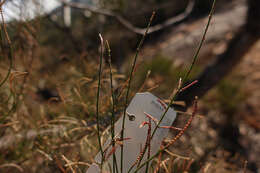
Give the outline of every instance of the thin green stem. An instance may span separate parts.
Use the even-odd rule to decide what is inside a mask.
[[[103,39],[100,33],[99,36],[101,43],[101,47],[99,63],[99,68],[98,85],[97,94],[96,111],[97,127],[98,133],[97,131],[98,137],[99,148],[100,150],[102,159],[101,157],[101,168],[102,170],[103,158],[103,153],[104,155],[101,142],[100,130],[99,113],[99,100],[100,94],[101,82],[102,68],[103,52]]]
[[[195,55],[193,57],[193,61],[189,69],[184,78],[183,83],[186,81],[197,59],[202,46],[204,41],[205,41],[206,35],[207,32],[213,15],[215,7],[216,1],[217,0],[214,0],[212,5],[211,10],[209,14],[208,21],[205,29],[201,40],[197,50],[195,53]],[[174,95],[170,101],[170,102],[167,107],[160,119],[155,128],[151,136],[151,141],[155,133],[159,127],[161,123],[164,118],[170,107],[173,103],[175,100],[177,96],[180,92],[181,91],[179,87],[177,91]],[[136,167],[140,167],[141,162],[143,158],[143,156],[140,160],[139,165]],[[148,166],[149,164],[150,158],[146,163]],[[144,151],[145,153],[147,148],[147,146]],[[128,172],[129,172],[132,170],[130,169]]]
[[[126,110],[128,103],[128,99],[130,91],[131,84],[132,78],[136,63],[139,53],[140,49],[142,46],[145,38],[148,32],[152,21],[155,15],[155,13],[154,11],[150,19],[145,32],[140,41],[136,50],[135,57],[134,55],[134,60],[132,65],[130,75],[127,89],[126,94],[124,108],[123,119],[122,126],[121,139],[125,138],[124,137],[125,120],[126,116]],[[121,173],[123,172],[123,150],[124,148],[122,144],[121,151],[121,158],[120,169]]]
[[[191,64],[189,69],[184,78],[183,83],[184,85],[189,76],[194,66],[197,59],[202,46],[205,40],[207,32],[208,32],[209,26],[211,22],[212,17],[215,9],[216,0],[214,0],[212,5],[211,10],[209,14],[208,21],[206,26],[201,40],[197,49],[197,50],[194,55],[193,58],[192,64]]]
[[[115,145],[115,139],[114,141],[115,133],[115,128],[114,130],[115,126],[115,98],[113,86],[113,76],[111,58],[112,60],[111,55],[111,51],[110,46],[108,41],[106,39],[106,43],[108,52],[109,60],[108,58],[109,63],[110,75],[110,85],[112,101],[112,107],[111,124],[111,136],[112,146],[114,149]],[[113,154],[113,166],[112,164],[113,169],[113,173],[115,173],[115,170],[118,173],[118,169],[116,157],[115,152]]]

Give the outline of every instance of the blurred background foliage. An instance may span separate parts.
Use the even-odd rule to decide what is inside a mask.
[[[0,172],[77,172],[84,172],[92,161],[97,151],[95,110],[100,44],[97,34],[102,33],[104,39],[108,40],[111,46],[114,77],[113,81],[117,97],[116,118],[122,113],[125,83],[136,47],[141,36],[127,29],[114,18],[82,10],[73,9],[71,26],[65,26],[62,10],[56,9],[49,13],[41,15],[29,20],[10,20],[5,24],[12,43],[14,57],[12,71],[7,81],[0,89]],[[243,169],[243,159],[237,159],[237,155],[227,156],[226,152],[216,149],[219,143],[216,130],[202,120],[195,122],[192,133],[199,132],[194,136],[189,134],[181,141],[188,146],[178,154],[190,152],[187,156],[194,155],[202,160],[187,160],[175,155],[170,156],[169,169],[184,173],[188,167],[191,172],[202,172],[210,161],[212,172],[227,167],[224,172],[236,172]],[[155,57],[140,57],[139,65],[135,74],[131,96],[140,91],[150,91],[166,100],[166,102],[180,78],[186,71],[183,65],[179,65],[174,56],[168,57],[157,52]],[[145,27],[152,12],[156,10],[156,16],[152,24],[159,24],[166,20],[183,12],[188,4],[187,0],[180,1],[176,0],[100,0],[97,5],[96,0],[91,3],[99,8],[113,11],[122,16],[135,26],[140,27]],[[210,121],[219,121],[219,114],[229,115],[242,113],[240,107],[248,96],[242,83],[241,76],[232,73],[227,79],[222,81],[202,100],[200,113],[209,115]],[[156,32],[146,37],[145,45],[152,45],[161,41],[161,36],[166,34],[173,28],[188,21],[195,21],[208,15],[213,0],[196,0],[194,9],[188,18],[162,31]],[[106,130],[111,112],[111,102],[109,78],[108,55],[106,50],[104,59],[101,94],[100,113],[102,117],[102,130]],[[4,26],[1,27],[1,41],[0,74],[1,81],[6,74],[9,66],[8,51],[8,45],[3,32]],[[228,8],[233,1],[217,0],[216,13],[220,13],[223,9]],[[201,72],[206,63],[201,62],[194,67],[190,80]],[[216,148],[207,149],[209,141],[215,142]],[[200,142],[195,141],[203,137],[201,142],[205,145],[202,149],[198,147]],[[202,156],[200,151],[205,149],[205,155]],[[146,76],[150,70],[150,76]],[[3,5],[3,14],[5,10]]]

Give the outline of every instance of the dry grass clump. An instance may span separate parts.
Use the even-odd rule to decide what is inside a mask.
[[[72,55],[65,55],[54,49],[40,43],[41,39],[36,31],[40,28],[40,22],[37,20],[29,22],[1,24],[1,63],[0,72],[1,76],[0,105],[0,172],[51,172],[62,171],[72,169],[80,172],[88,167],[88,163],[91,159],[98,149],[93,139],[96,138],[95,102],[98,82],[98,78],[95,72],[98,71],[98,60],[97,56],[90,56],[85,51],[76,57]],[[101,99],[100,109],[101,123],[102,132],[107,125],[107,117],[111,109],[110,104],[110,96],[109,69],[108,65],[104,65],[101,79],[102,87],[100,91]],[[123,75],[118,75],[113,67],[114,76],[113,78],[115,87],[118,87],[124,77]],[[115,111],[120,112],[120,105]],[[54,58],[52,50],[57,53]],[[5,30],[9,30],[9,36]],[[9,42],[9,37],[12,42]]]

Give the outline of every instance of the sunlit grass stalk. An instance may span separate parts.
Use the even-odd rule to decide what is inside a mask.
[[[103,39],[101,34],[99,34],[99,36],[101,43],[101,47],[99,63],[98,81],[98,86],[96,100],[97,100],[96,103],[96,111],[97,127],[97,131],[99,147],[101,154],[101,169],[102,171],[103,157],[103,152],[101,140],[100,131],[99,113],[99,99],[100,95],[101,81],[102,69],[103,53],[104,44],[103,43]]]
[[[215,9],[216,0],[214,0],[212,5],[211,10],[208,17],[208,21],[203,34],[202,38],[196,51],[192,59],[193,59],[192,64],[191,64],[189,69],[186,74],[183,81],[183,83],[184,85],[189,76],[193,68],[198,57],[200,51],[205,40],[207,32],[208,32],[209,26],[211,22],[212,17]]]
[[[112,60],[111,55],[111,51],[110,46],[108,41],[106,41],[107,48],[108,52],[109,60],[108,58],[109,63],[110,75],[110,85],[112,101],[112,107],[111,124],[111,135],[112,145],[113,149],[115,147],[115,143],[114,139],[115,135],[115,129],[114,131],[115,125],[115,98],[113,86],[113,76],[111,58]],[[113,163],[112,167],[113,173],[115,173],[115,170],[118,173],[118,169],[116,157],[115,152],[113,154]]]
[[[124,136],[125,121],[126,115],[126,109],[128,104],[128,100],[131,84],[132,78],[136,63],[139,53],[140,49],[142,46],[145,38],[148,32],[152,21],[155,15],[155,12],[153,12],[152,16],[151,16],[145,32],[141,39],[141,40],[138,45],[136,51],[130,73],[129,80],[126,93],[124,108],[123,118],[122,127],[121,137],[123,140]],[[123,150],[124,148],[122,144],[121,151],[121,160],[120,167],[121,173],[123,172]]]

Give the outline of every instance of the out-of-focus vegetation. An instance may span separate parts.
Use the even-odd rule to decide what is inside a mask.
[[[84,172],[89,166],[98,151],[97,138],[97,131],[95,113],[96,105],[96,96],[98,81],[98,71],[100,43],[98,37],[98,33],[102,33],[104,39],[108,40],[111,46],[113,66],[113,81],[117,100],[116,119],[122,114],[124,97],[129,66],[125,65],[132,61],[128,59],[134,52],[140,36],[126,29],[113,18],[91,13],[90,18],[74,9],[71,28],[64,26],[62,17],[59,13],[55,19],[47,15],[40,16],[30,21],[11,21],[1,26],[1,42],[0,75],[1,82],[7,73],[9,65],[7,38],[4,33],[5,27],[12,43],[13,63],[11,73],[7,80],[0,89],[0,172]],[[146,61],[146,57],[142,57],[136,70],[130,95],[132,96],[139,91],[150,91],[166,100],[176,87],[179,79],[187,71],[181,66],[175,66],[171,57],[164,57],[159,54],[154,58]],[[112,0],[101,2],[100,6],[117,12],[128,19],[133,24],[140,27],[145,27],[153,9],[158,12],[152,24],[157,24],[172,16],[183,12],[188,1],[169,1],[163,0],[135,1]],[[223,172],[235,172],[239,170],[243,170],[244,162],[238,159],[235,164],[218,153],[216,157],[197,160],[187,157],[171,154],[165,162],[168,168],[161,168],[160,172],[166,172],[172,170],[176,172],[199,172],[211,170],[215,172],[227,167]],[[204,113],[216,110],[228,115],[237,113],[237,107],[247,97],[242,90],[241,81],[235,81],[227,79],[222,81],[203,101],[202,105]],[[109,124],[111,113],[111,102],[108,57],[108,52],[105,52],[100,99],[101,128],[103,132]],[[204,0],[196,2],[195,10],[189,18],[193,20],[199,16],[207,14],[211,6],[211,1]],[[147,36],[146,43],[151,44],[159,40],[164,31]],[[190,79],[198,74],[204,64],[200,64],[193,69]],[[218,1],[217,11],[226,1]]]

